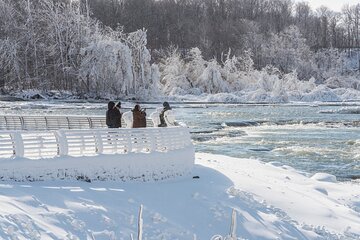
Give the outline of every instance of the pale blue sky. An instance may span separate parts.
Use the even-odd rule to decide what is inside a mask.
[[[304,1],[306,2],[308,2],[313,9],[315,9],[323,5],[335,11],[341,11],[343,5],[349,3],[350,5],[354,5],[358,3],[360,3],[360,0],[306,0]],[[295,0],[298,1],[303,1],[305,0],[301,0]]]

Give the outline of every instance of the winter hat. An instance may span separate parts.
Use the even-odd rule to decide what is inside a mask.
[[[163,104],[164,107],[170,108],[170,107],[169,103],[165,101]]]
[[[135,111],[140,111],[140,105],[136,104],[134,108]]]
[[[110,101],[108,104],[108,110],[110,110],[114,108],[115,104],[113,101]]]

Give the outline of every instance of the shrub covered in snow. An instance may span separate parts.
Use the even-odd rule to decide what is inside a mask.
[[[209,61],[204,60],[199,49],[195,48],[190,51],[190,56],[185,62],[175,48],[167,57],[163,59],[160,69],[161,73],[161,81],[164,93],[182,99],[192,99],[188,94],[196,95],[198,100],[203,101],[246,102],[246,101],[257,102],[278,102],[301,101],[307,102],[314,101],[336,101],[360,99],[360,90],[359,92],[360,81],[356,74],[344,76],[338,68],[343,56],[336,51],[330,49],[327,55],[325,51],[317,57],[322,60],[326,55],[330,62],[334,59],[338,61],[337,63],[324,63],[316,68],[312,65],[310,67],[314,72],[331,71],[332,75],[323,84],[317,79],[312,77],[307,80],[299,80],[299,72],[295,70],[285,73],[272,65],[268,65],[261,70],[252,69],[253,63],[251,59],[251,55],[248,51],[242,56],[230,56],[230,50],[222,66],[213,59]],[[298,63],[302,66],[300,55],[305,53],[298,53],[297,57],[290,61],[294,64]],[[290,29],[288,34],[295,34],[296,30]],[[232,94],[224,94],[228,92]]]
[[[179,53],[174,49],[169,51],[169,55],[165,58],[164,58],[160,64],[161,76],[161,82],[163,87],[163,91],[165,94],[176,95],[181,95],[186,94],[188,89],[192,88],[191,82],[189,80],[186,76],[185,63],[181,58]]]

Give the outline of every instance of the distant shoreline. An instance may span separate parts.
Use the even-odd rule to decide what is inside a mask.
[[[249,106],[247,105],[256,106],[290,106],[294,107],[313,106],[358,106],[360,103],[360,99],[352,99],[354,100],[338,101],[324,101],[302,102],[240,102],[235,102],[215,101],[211,102],[203,101],[183,101],[175,100],[177,101],[166,100],[172,105],[188,105],[222,105]],[[55,101],[71,103],[104,103],[110,100],[108,99],[92,99],[80,98],[76,99],[66,98],[24,98],[8,95],[0,95],[0,101],[12,102],[17,101],[22,101],[27,102],[32,101],[36,102],[41,101]],[[134,102],[141,104],[162,104],[163,100],[155,101],[157,100],[148,100],[150,101],[131,99],[117,99],[123,102]]]

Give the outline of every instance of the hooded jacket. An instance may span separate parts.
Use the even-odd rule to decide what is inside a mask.
[[[108,103],[108,109],[106,113],[106,125],[110,128],[120,128],[121,126],[121,115],[120,111],[116,108],[115,107],[115,103],[111,101],[111,102]]]
[[[133,128],[139,128],[146,127],[146,112],[144,110],[140,109],[140,107],[139,105],[135,105],[134,109],[132,110],[133,116]]]
[[[171,108],[168,102],[164,102],[163,104],[163,108],[164,107],[159,116],[160,120],[160,125],[159,123],[158,127],[167,127],[167,124],[165,120],[165,116],[164,115],[166,111],[171,110]]]

